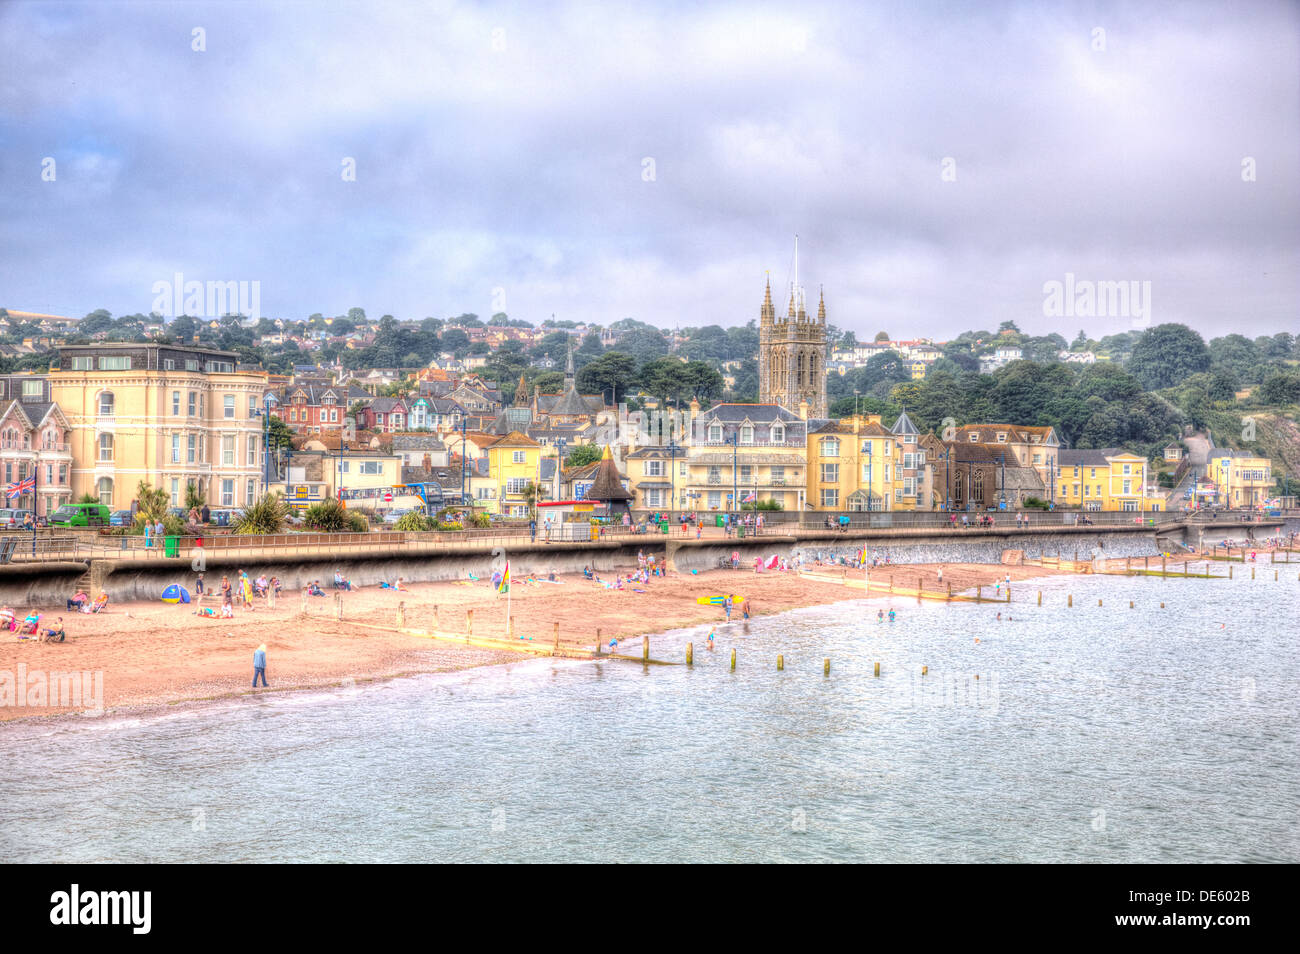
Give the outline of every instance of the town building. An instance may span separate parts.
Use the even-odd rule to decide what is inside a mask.
[[[52,401],[50,382],[44,375],[0,375],[0,464],[5,492],[1,506],[30,510],[40,516],[48,516],[60,505],[71,502],[71,473],[73,462],[70,440],[71,426],[57,404]]]
[[[49,372],[51,400],[59,405],[71,428],[72,473],[71,495],[74,499],[90,492],[111,509],[128,509],[142,481],[167,492],[170,506],[183,507],[191,484],[197,497],[213,507],[241,507],[252,503],[263,490],[264,438],[263,407],[269,383],[265,371],[236,371],[236,352],[153,343],[103,343],[61,347],[56,370]]]
[[[687,453],[687,497],[690,509],[698,511],[735,511],[763,500],[773,501],[784,510],[802,511],[805,506],[808,421],[777,404],[739,404],[723,403],[710,408],[693,421],[693,439]]]
[[[1058,450],[1059,468],[1055,489],[1057,504],[1092,511],[1143,512],[1163,509],[1164,496],[1147,487],[1147,462],[1144,457],[1118,448],[1092,449],[1063,449]]]
[[[826,374],[826,315],[824,295],[820,297],[816,320],[811,320],[806,313],[801,289],[796,285],[792,290],[786,317],[778,319],[775,314],[768,280],[760,312],[759,331],[759,404],[795,408],[807,402],[810,418],[825,418],[827,413]]]
[[[1231,508],[1262,506],[1273,494],[1272,461],[1247,451],[1216,448],[1208,452],[1206,476],[1215,483],[1214,503]]]

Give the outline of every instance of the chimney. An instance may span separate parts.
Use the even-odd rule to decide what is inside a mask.
[[[808,419],[810,407],[808,402],[805,400],[801,400],[798,413],[800,418],[801,419],[806,421]]]

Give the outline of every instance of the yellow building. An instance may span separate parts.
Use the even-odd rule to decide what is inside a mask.
[[[688,448],[681,446],[649,445],[630,452],[625,457],[628,488],[634,495],[630,505],[633,510],[668,510],[680,512],[701,509],[690,495]],[[673,501],[674,490],[677,497]]]
[[[401,456],[366,449],[330,450],[307,450],[295,452],[290,459],[285,480],[281,489],[291,506],[302,509],[328,498],[337,497],[348,507],[380,510],[421,505],[417,496],[394,494],[392,487],[401,484]],[[395,495],[392,501],[384,499],[389,493]]]
[[[1056,504],[1095,511],[1143,512],[1163,509],[1164,497],[1147,488],[1147,460],[1139,455],[1116,448],[1082,450],[1060,449],[1057,453],[1059,468],[1056,478]]]
[[[901,508],[901,463],[902,445],[897,435],[883,428],[877,415],[835,419],[810,423],[807,446],[807,467],[809,478],[808,509],[823,511],[887,511]]]
[[[496,512],[503,515],[525,517],[529,515],[529,507],[525,489],[530,483],[537,486],[540,500],[544,489],[542,485],[541,445],[516,430],[485,446],[488,463],[489,481],[496,490]]]
[[[701,512],[737,512],[763,501],[775,501],[783,510],[802,511],[806,503],[807,421],[777,404],[721,404],[706,410],[694,420],[687,454],[684,498],[679,477],[673,479],[677,484],[682,508]]]
[[[253,502],[263,489],[264,447],[262,409],[269,378],[265,372],[235,371],[237,353],[162,344],[103,344],[61,347],[57,369],[49,372],[51,399],[60,406],[71,427],[71,497],[92,493],[109,508],[127,510],[141,480],[168,492],[170,506],[184,507],[187,485],[193,484],[199,496],[212,507],[239,508]]]
[[[1256,456],[1246,451],[1235,451],[1228,449],[1215,449],[1209,453],[1206,475],[1215,483],[1216,491],[1215,503],[1232,508],[1261,506],[1273,493],[1272,460]]]

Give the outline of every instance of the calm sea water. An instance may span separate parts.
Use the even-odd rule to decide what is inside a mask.
[[[653,656],[680,659],[685,641],[695,642],[695,668],[542,660],[456,674],[408,678],[370,687],[226,701],[166,714],[0,726],[0,855],[10,862],[559,861],[891,861],[1273,862],[1300,860],[1299,659],[1295,627],[1300,584],[1291,580],[1223,581],[1087,578],[1019,584],[1012,608],[879,599],[850,602],[719,628],[718,649],[708,653],[701,628],[653,637]],[[878,625],[875,610],[893,605],[899,620]],[[738,670],[728,672],[730,647],[738,646]]]

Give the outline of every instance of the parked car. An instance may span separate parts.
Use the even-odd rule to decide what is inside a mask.
[[[405,514],[412,512],[412,508],[394,508],[386,513],[383,517],[384,524],[394,524],[400,520]]]
[[[113,511],[110,515],[110,526],[123,527],[132,526],[135,522],[133,512],[128,510]]]
[[[167,514],[178,518],[184,522],[188,522],[188,510],[183,508],[175,507],[173,508],[168,508],[166,512]]]
[[[110,525],[111,515],[108,507],[101,504],[67,504],[58,508],[50,518],[50,525],[54,527],[102,527]]]
[[[10,529],[25,527],[28,518],[32,516],[32,511],[24,509],[7,509],[0,509],[0,527]]]

